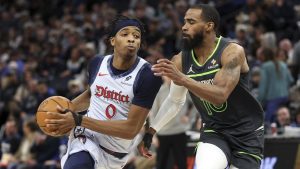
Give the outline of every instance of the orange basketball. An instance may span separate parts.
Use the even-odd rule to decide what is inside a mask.
[[[58,112],[57,107],[57,106],[61,106],[62,108],[69,109],[73,110],[73,105],[70,100],[64,97],[60,96],[53,96],[46,99],[39,105],[36,115],[36,120],[38,125],[43,132],[48,135],[52,135],[53,136],[50,132],[52,131],[46,127],[45,119],[51,119],[51,116],[46,114],[48,113],[46,112]]]

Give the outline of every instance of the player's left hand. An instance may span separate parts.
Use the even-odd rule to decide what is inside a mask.
[[[167,59],[159,59],[156,64],[152,66],[152,70],[156,76],[166,76],[170,78],[176,85],[178,85],[182,86],[184,81],[185,81],[186,77],[183,73],[179,71],[175,64],[171,61]]]
[[[62,113],[52,112],[47,112],[47,114],[52,118],[50,119],[45,119],[46,125],[46,127],[53,131],[51,134],[56,135],[63,135],[67,133],[73,128],[75,127],[75,124],[73,116],[71,111],[67,111],[64,109],[58,106],[57,109],[57,110]]]
[[[141,140],[141,141],[138,145],[137,147],[139,152],[142,156],[147,158],[151,158],[152,156],[151,152],[149,150],[151,146],[153,135],[149,133],[145,133],[144,138],[143,136],[143,140]]]

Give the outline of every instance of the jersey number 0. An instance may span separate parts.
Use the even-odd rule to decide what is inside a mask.
[[[110,119],[115,116],[116,112],[116,108],[113,104],[109,104],[106,108],[105,113],[107,118]]]

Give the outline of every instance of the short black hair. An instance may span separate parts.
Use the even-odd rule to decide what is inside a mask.
[[[118,23],[122,21],[129,20],[133,20],[138,23],[138,26],[141,32],[141,40],[144,41],[145,29],[144,25],[141,21],[136,18],[134,18],[122,15],[118,15],[112,22],[108,27],[107,31],[110,39],[111,37],[115,36],[116,32],[115,31]]]
[[[204,21],[209,22],[213,22],[214,24],[214,30],[217,34],[219,28],[220,22],[220,17],[219,12],[216,10],[217,9],[207,4],[197,4],[192,6],[191,5],[190,9],[198,9],[202,10],[201,17]]]

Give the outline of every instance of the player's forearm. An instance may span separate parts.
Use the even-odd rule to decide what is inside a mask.
[[[226,88],[211,84],[206,84],[199,82],[187,77],[184,81],[183,84],[187,89],[200,98],[205,100],[211,103],[216,105],[220,105],[224,103],[228,99],[229,95],[225,90],[225,89]]]
[[[184,103],[184,101],[182,102],[175,102],[170,99],[166,99],[160,109],[156,116],[153,120],[153,122],[151,126],[150,127],[154,129],[156,132],[158,131],[170,121],[178,114],[182,107]]]
[[[81,112],[87,110],[89,106],[90,102],[90,90],[88,89],[81,94],[75,98],[70,102],[72,102],[74,106],[74,110],[71,111],[76,112]]]
[[[155,130],[156,131],[158,131],[164,126],[172,119],[176,116],[181,109],[185,102],[186,98],[187,89],[184,87],[176,85],[172,82],[170,87],[170,91],[168,96],[163,103],[160,108],[151,125],[151,128]]]
[[[125,139],[129,139],[130,140],[134,138],[137,135],[141,128],[143,124],[143,122],[131,122],[127,120],[114,120],[106,121],[98,120],[85,116],[84,116],[82,121],[81,126],[100,133]],[[136,123],[140,123],[141,124],[136,124]]]

